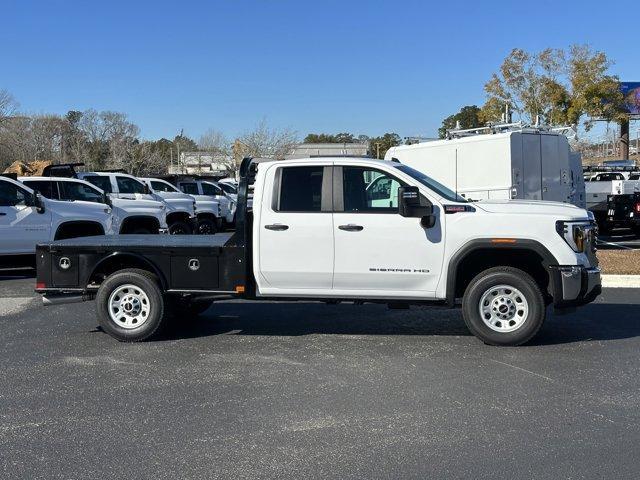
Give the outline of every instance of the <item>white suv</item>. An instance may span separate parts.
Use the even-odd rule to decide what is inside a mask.
[[[114,233],[112,209],[108,205],[91,202],[69,202],[46,199],[30,188],[16,180],[0,176],[0,258],[18,255],[33,255],[37,244],[53,240]]]

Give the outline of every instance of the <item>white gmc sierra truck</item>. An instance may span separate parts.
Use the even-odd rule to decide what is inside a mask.
[[[36,291],[44,295],[45,305],[96,299],[99,324],[108,333],[122,342],[148,339],[164,325],[167,312],[194,315],[207,309],[215,301],[242,297],[261,300],[308,299],[331,302],[375,302],[395,305],[458,305],[460,299],[466,326],[481,340],[490,345],[519,345],[531,339],[541,328],[549,305],[560,310],[574,308],[594,300],[600,292],[600,272],[595,254],[595,225],[585,210],[565,204],[529,201],[484,201],[470,203],[427,176],[401,163],[360,158],[326,158],[274,161],[247,158],[241,164],[236,233],[232,235],[95,237],[48,242],[38,246]],[[247,208],[248,189],[254,187],[253,209]]]

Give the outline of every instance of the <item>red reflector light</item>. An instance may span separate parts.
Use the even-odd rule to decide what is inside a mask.
[[[46,284],[43,282],[36,282],[36,284],[35,289],[37,290],[42,289],[46,289]]]
[[[640,213],[640,202],[635,204],[634,209],[636,213]]]

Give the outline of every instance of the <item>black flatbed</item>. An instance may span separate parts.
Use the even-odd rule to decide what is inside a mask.
[[[104,248],[109,249],[128,248],[126,249],[147,248],[165,248],[169,249],[186,248],[207,248],[222,247],[226,245],[232,237],[232,233],[221,233],[210,235],[151,235],[147,234],[133,235],[105,235],[74,238],[50,242],[42,245],[52,250],[73,248],[80,250],[97,249]]]

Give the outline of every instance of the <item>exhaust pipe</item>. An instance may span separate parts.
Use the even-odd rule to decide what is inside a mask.
[[[54,295],[48,296],[43,296],[43,306],[52,306],[65,304],[78,303],[95,299],[95,294],[86,294],[82,295],[72,294],[58,294]]]

